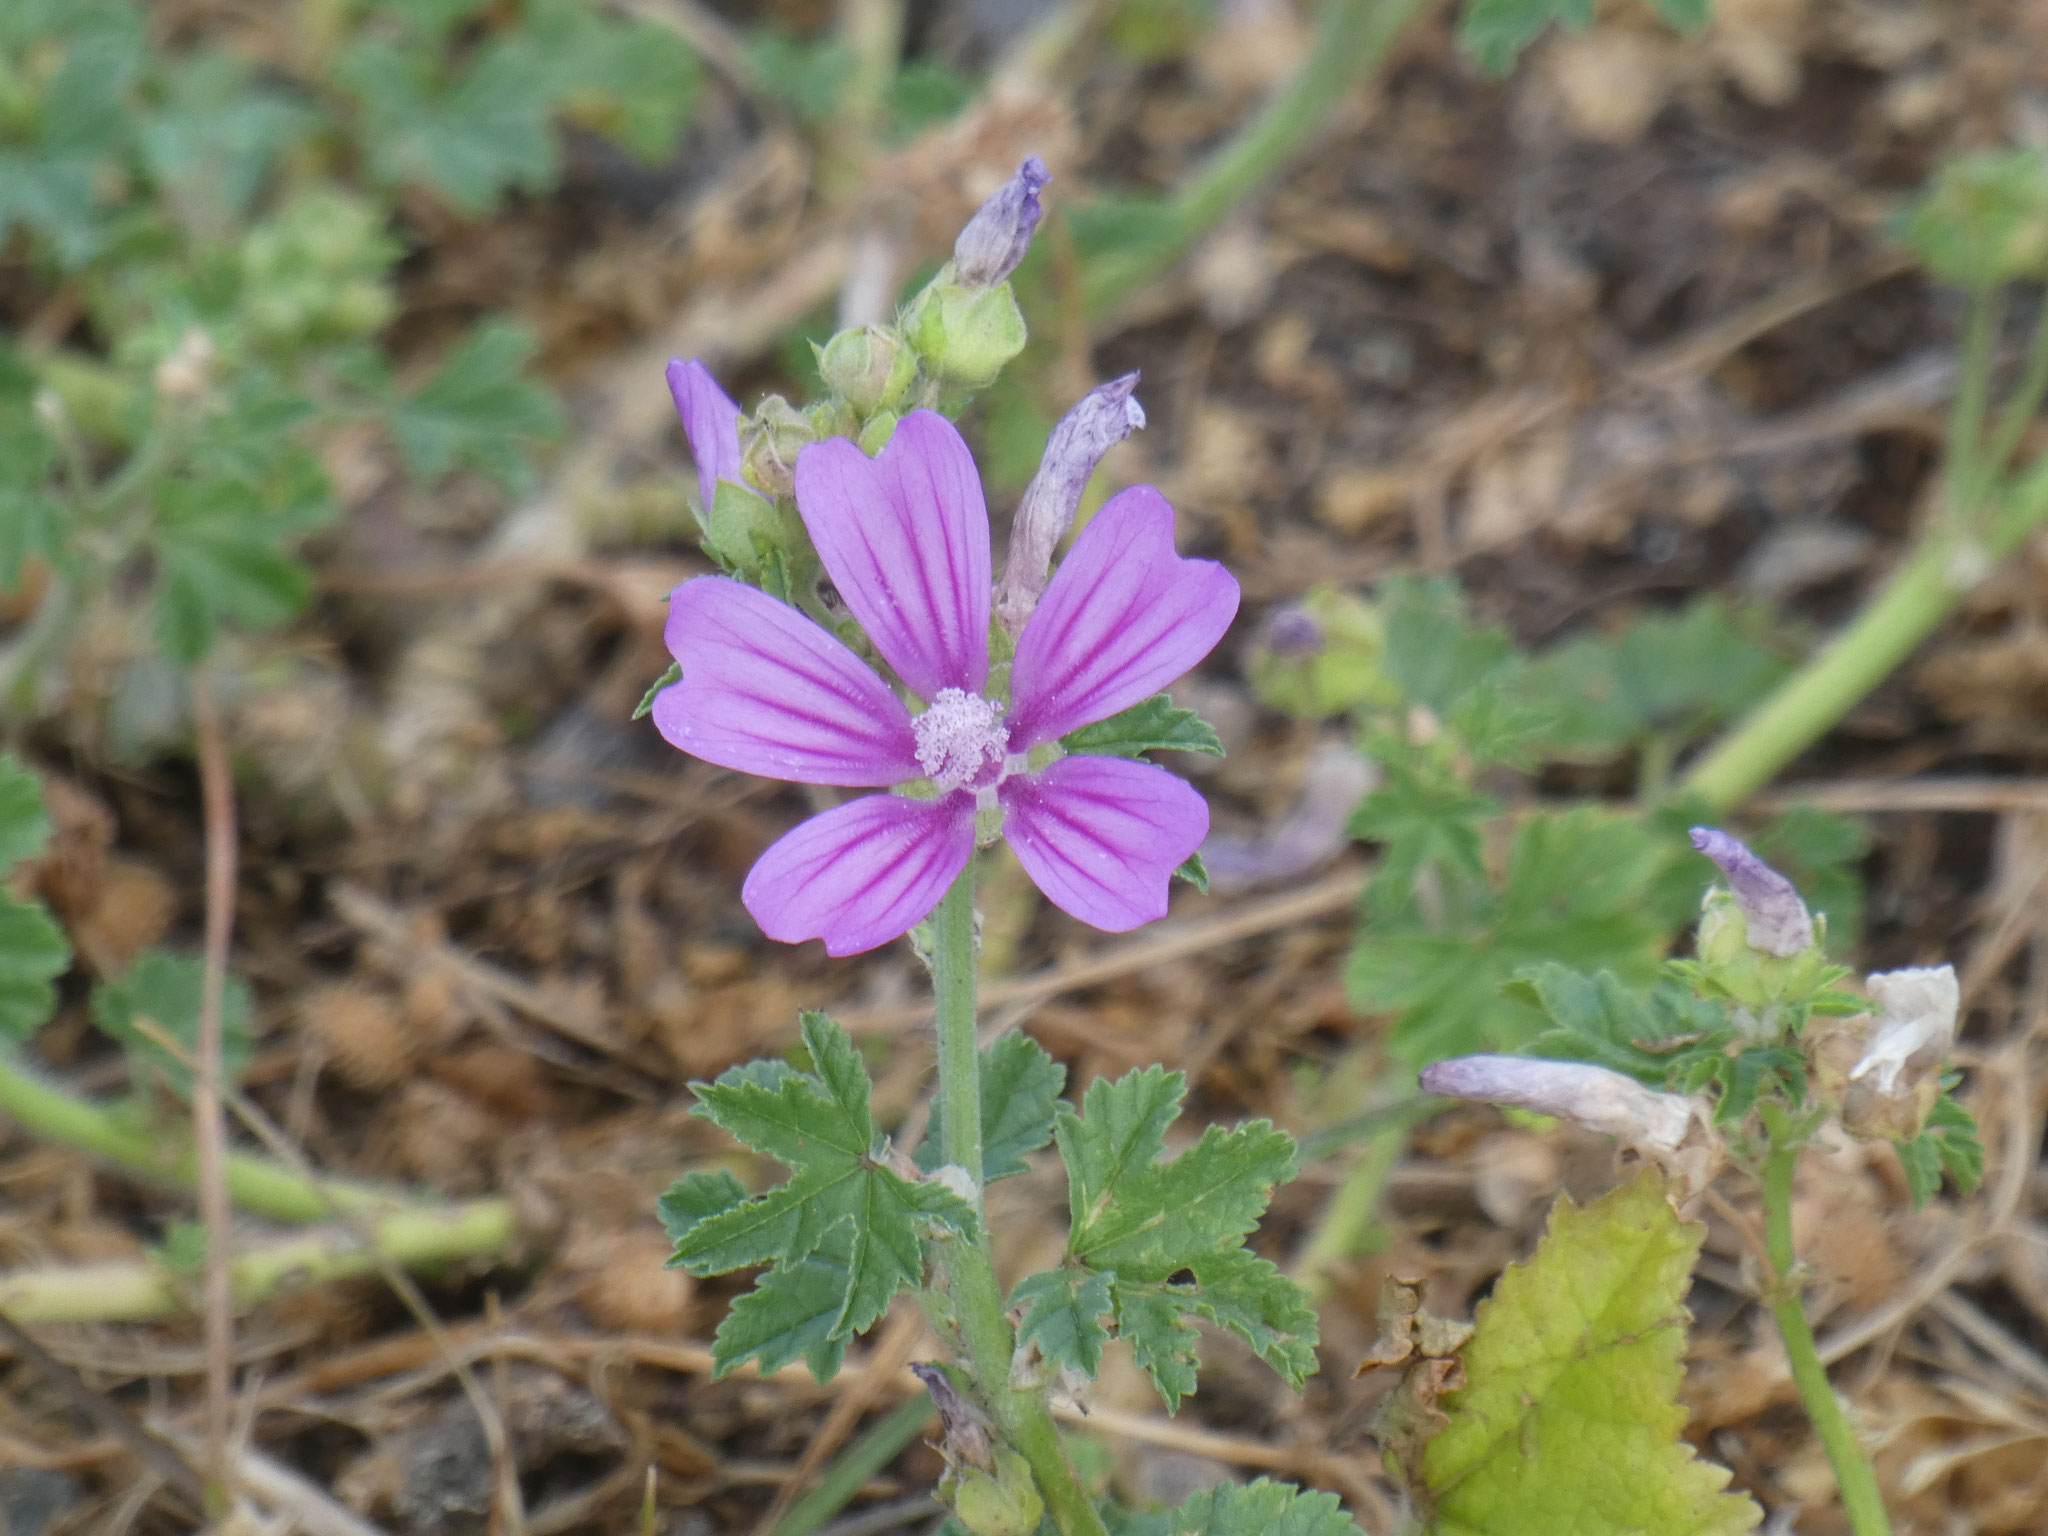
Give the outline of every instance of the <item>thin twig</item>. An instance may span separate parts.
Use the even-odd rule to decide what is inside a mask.
[[[205,1473],[212,1491],[227,1488],[232,1382],[234,1310],[231,1276],[231,1210],[226,1175],[226,1139],[222,1100],[222,1014],[236,890],[237,836],[233,781],[223,726],[209,676],[196,669],[189,684],[201,787],[205,851],[204,947],[201,998],[192,1072],[192,1100],[198,1209],[206,1238],[203,1287],[203,1328],[207,1360],[205,1383]]]

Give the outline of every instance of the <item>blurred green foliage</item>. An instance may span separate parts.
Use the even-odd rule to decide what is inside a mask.
[[[0,709],[37,714],[71,683],[72,648],[86,632],[122,666],[194,665],[225,626],[260,631],[290,621],[313,590],[297,547],[336,512],[322,452],[343,429],[381,434],[418,485],[472,470],[516,492],[531,483],[533,454],[561,431],[554,397],[526,374],[534,344],[514,322],[490,316],[450,343],[437,364],[400,369],[390,351],[398,266],[408,253],[399,199],[426,198],[459,218],[487,217],[513,195],[546,192],[561,175],[564,126],[601,134],[645,161],[667,158],[702,95],[699,65],[673,34],[585,0],[340,0],[307,9],[289,36],[223,31],[189,47],[167,47],[149,8],[132,0],[18,0],[0,9],[0,240],[16,267],[10,299],[30,316],[0,348],[0,591],[36,579],[31,619],[0,647]]]

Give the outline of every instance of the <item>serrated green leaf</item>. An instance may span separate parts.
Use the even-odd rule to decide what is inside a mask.
[[[999,1037],[981,1055],[981,1087],[983,1142],[983,1180],[985,1184],[1028,1172],[1027,1156],[1052,1141],[1059,1094],[1065,1083],[1065,1068],[1029,1036],[1014,1030]],[[916,1154],[917,1165],[928,1174],[944,1163],[943,1107],[935,1102],[926,1135]]]
[[[1439,1402],[1450,1421],[1427,1445],[1421,1463],[1442,1536],[1734,1536],[1754,1529],[1762,1514],[1748,1498],[1724,1492],[1728,1472],[1698,1458],[1681,1436],[1686,1414],[1677,1401],[1689,1316],[1682,1303],[1705,1227],[1680,1221],[1669,1205],[1662,1176],[1653,1170],[1582,1209],[1560,1196],[1547,1234],[1530,1261],[1509,1267],[1478,1312],[1476,1333],[1461,1351],[1467,1385]]]
[[[1108,1202],[1084,1220],[1078,1218],[1069,1240],[1069,1251],[1092,1265],[1138,1276],[1159,1278],[1193,1262],[1195,1255],[1236,1244],[1255,1227],[1273,1186],[1292,1178],[1296,1165],[1293,1139],[1262,1119],[1228,1129],[1210,1125],[1196,1145],[1174,1159],[1128,1170],[1110,1189]]]
[[[844,1221],[832,1228],[816,1250],[777,1264],[758,1279],[754,1287],[736,1299],[715,1333],[713,1351],[714,1380],[754,1356],[762,1373],[770,1372],[803,1358],[821,1385],[831,1379],[843,1359],[847,1334],[837,1329],[851,1285],[846,1257],[853,1241],[852,1222]]]
[[[803,1042],[817,1071],[801,1073],[783,1063],[757,1062],[729,1071],[712,1084],[692,1084],[700,1113],[792,1171],[788,1182],[751,1199],[728,1201],[733,1186],[718,1180],[685,1181],[672,1190],[676,1262],[700,1276],[763,1263],[794,1276],[759,1286],[732,1338],[772,1337],[791,1352],[813,1351],[814,1312],[779,1315],[780,1299],[800,1297],[804,1308],[819,1306],[827,1276],[836,1276],[839,1288],[825,1338],[838,1341],[871,1325],[898,1290],[923,1283],[923,1229],[976,1230],[974,1208],[939,1182],[906,1180],[879,1161],[880,1137],[871,1117],[869,1079],[851,1039],[823,1013],[802,1015]]]
[[[1966,1198],[1981,1185],[1985,1155],[1974,1118],[1953,1097],[1946,1087],[1933,1106],[1922,1134],[1910,1142],[1894,1141],[1916,1210],[1938,1195],[1944,1171]]]
[[[658,164],[674,152],[681,129],[695,111],[701,96],[702,73],[688,44],[672,30],[636,19],[611,15],[580,0],[548,0],[531,8],[527,33],[548,66],[548,91],[568,121],[604,134],[646,164]]]
[[[1079,728],[1062,738],[1061,745],[1070,753],[1135,758],[1151,750],[1181,750],[1220,756],[1224,749],[1214,729],[1193,710],[1174,705],[1169,694],[1159,693],[1105,720]]]
[[[1530,1039],[1527,1050],[1538,1057],[1587,1061],[1624,1072],[1649,1085],[1661,1087],[1684,1058],[1700,1052],[1718,1053],[1734,1034],[1725,1004],[1699,998],[1675,983],[1661,980],[1647,996],[1605,970],[1591,976],[1550,961],[1524,969],[1506,986],[1509,993],[1541,1009],[1551,1025]]]
[[[1435,916],[1412,904],[1362,926],[1345,977],[1360,1010],[1396,1014],[1390,1043],[1404,1061],[1420,1063],[1475,1051],[1520,1049],[1543,1026],[1542,1015],[1525,1000],[1502,992],[1504,984],[1524,968],[1553,960],[1582,971],[1612,969],[1624,984],[1645,984],[1652,976],[1666,931],[1649,897],[1670,849],[1633,820],[1585,807],[1530,816],[1518,828],[1500,884],[1462,892],[1459,907]]]
[[[1555,22],[1579,30],[1591,22],[1593,0],[1468,0],[1459,22],[1459,42],[1488,73],[1506,74],[1522,52]]]
[[[428,482],[465,466],[483,473],[516,494],[531,481],[530,451],[560,434],[563,418],[553,394],[524,375],[536,346],[525,328],[511,322],[495,319],[476,326],[442,362],[437,370],[392,411],[391,427],[410,472]]]
[[[1348,829],[1353,838],[1382,845],[1381,865],[1373,883],[1372,903],[1376,910],[1391,911],[1411,904],[1416,884],[1427,871],[1437,870],[1475,884],[1485,879],[1482,822],[1502,809],[1497,801],[1475,794],[1459,779],[1430,765],[1382,753],[1383,777],[1381,784],[1365,797],[1353,814]]]
[[[1090,1085],[1080,1114],[1062,1107],[1055,1131],[1069,1174],[1071,1222],[1064,1279],[1033,1278],[1034,1294],[1054,1338],[1081,1327],[1064,1313],[1058,1285],[1092,1305],[1099,1295],[1084,1276],[1090,1270],[1107,1278],[1118,1329],[1172,1411],[1194,1387],[1199,1336],[1191,1320],[1201,1316],[1237,1334],[1293,1382],[1313,1369],[1317,1324],[1304,1292],[1277,1269],[1240,1246],[1265,1209],[1272,1187],[1293,1175],[1296,1158],[1292,1139],[1263,1120],[1232,1128],[1209,1126],[1195,1146],[1170,1161],[1159,1158],[1186,1085],[1180,1074],[1153,1067]]]
[[[137,1077],[158,1081],[184,1100],[191,1096],[191,1072],[178,1055],[149,1037],[137,1022],[147,1020],[191,1055],[196,1050],[205,968],[200,958],[150,949],[136,958],[121,977],[100,982],[92,994],[91,1011],[96,1026],[125,1047]],[[224,1081],[234,1082],[246,1064],[251,1046],[252,1001],[246,983],[230,972],[223,993],[221,1015],[221,1070]]]
[[[1149,1167],[1163,1150],[1165,1133],[1177,1116],[1185,1090],[1185,1076],[1157,1065],[1138,1069],[1114,1081],[1099,1077],[1089,1085],[1079,1116],[1069,1109],[1059,1113],[1054,1130],[1069,1180],[1071,1209],[1076,1228],[1091,1220],[1107,1202],[1112,1187],[1129,1172]]]
[[[1193,1311],[1237,1336],[1298,1391],[1317,1367],[1316,1348],[1319,1332],[1318,1319],[1306,1292],[1269,1261],[1238,1246],[1194,1256],[1189,1265],[1197,1283]]]
[[[530,40],[514,34],[490,38],[463,66],[443,71],[440,49],[402,46],[379,38],[361,38],[344,50],[333,71],[335,80],[357,100],[371,174],[386,186],[421,185],[432,190],[457,212],[475,218],[491,212],[502,195],[512,189],[543,191],[558,176],[559,151],[550,119],[554,108],[547,55]]]
[[[70,952],[63,931],[43,906],[19,900],[0,886],[0,1039],[21,1042],[50,1018],[56,999],[54,982],[70,965]]]
[[[22,861],[39,857],[46,847],[53,826],[43,803],[39,779],[11,752],[0,752],[0,878]]]
[[[1203,894],[1209,894],[1210,880],[1205,861],[1198,849],[1173,871],[1173,878],[1181,879],[1192,885]]]
[[[672,1242],[679,1243],[700,1222],[728,1211],[745,1202],[749,1195],[745,1187],[730,1170],[720,1169],[713,1171],[694,1171],[675,1183],[658,1199],[657,1213]]]
[[[1016,1335],[1020,1345],[1035,1345],[1049,1365],[1078,1369],[1091,1378],[1099,1374],[1102,1352],[1109,1335],[1103,1320],[1113,1314],[1111,1275],[1083,1268],[1065,1267],[1028,1276],[1018,1284],[1009,1301],[1010,1308],[1022,1311]]]
[[[1261,1478],[1247,1484],[1227,1483],[1196,1493],[1169,1517],[1169,1530],[1173,1536],[1357,1536],[1358,1528],[1346,1515],[1336,1494],[1323,1491],[1309,1491]]]
[[[1165,1284],[1114,1286],[1118,1335],[1130,1344],[1136,1364],[1147,1373],[1170,1413],[1176,1413],[1181,1402],[1196,1390],[1201,1335],[1188,1319],[1192,1309]]]

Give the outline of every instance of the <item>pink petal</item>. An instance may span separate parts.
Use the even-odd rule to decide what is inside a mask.
[[[868,796],[810,818],[779,839],[758,860],[743,886],[743,903],[769,937],[792,944],[820,937],[833,957],[861,953],[902,935],[928,915],[969,862],[974,848],[974,799],[957,792],[935,801],[914,801],[888,794]]]
[[[1005,837],[1035,884],[1058,907],[1084,922],[1110,932],[1124,932],[1166,915],[1171,873],[1199,847],[1208,831],[1209,813],[1202,795],[1167,770],[1145,762],[1078,754],[1061,759],[1042,772],[1008,779],[998,791],[1006,810]]]
[[[905,417],[879,455],[871,461],[847,438],[831,438],[804,447],[799,454],[794,477],[798,507],[826,571],[876,647],[912,691],[927,701],[948,686],[979,693],[987,681],[992,572],[989,527],[983,491],[969,451],[955,427],[933,411],[917,411]]]
[[[920,776],[909,712],[881,678],[835,637],[793,608],[756,589],[729,578],[705,576],[684,583],[672,593],[665,638],[683,671],[683,679],[658,693],[651,713],[664,738],[683,751],[726,768],[783,780],[846,786],[888,786]]]
[[[1045,590],[1020,637],[1012,670],[1011,751],[1021,751],[1112,715],[1151,696],[1193,668],[1219,641],[1235,615],[1240,593],[1235,579],[1216,562],[1179,558],[1173,546],[1173,509],[1155,488],[1136,485],[1111,498],[1087,525]]]
[[[697,468],[702,506],[709,512],[715,498],[717,481],[726,480],[743,485],[738,427],[741,411],[699,360],[672,359],[667,365],[666,377]]]

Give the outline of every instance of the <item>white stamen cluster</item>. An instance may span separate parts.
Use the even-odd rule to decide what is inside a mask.
[[[916,758],[922,770],[940,790],[949,792],[967,786],[993,766],[1002,764],[1007,754],[1009,735],[1001,720],[1002,706],[959,688],[944,688],[935,695],[926,711],[913,721]]]

